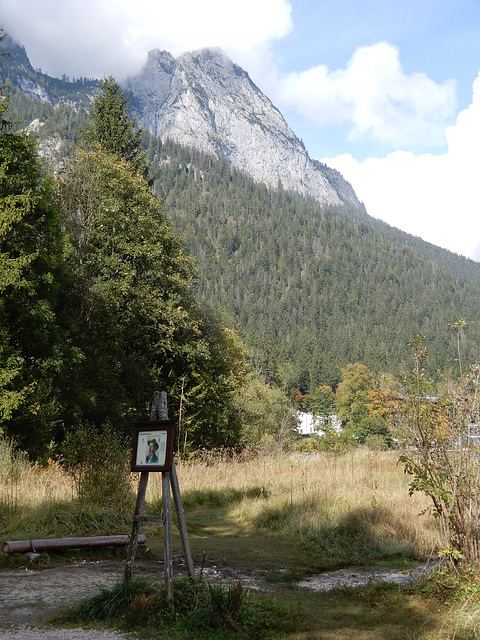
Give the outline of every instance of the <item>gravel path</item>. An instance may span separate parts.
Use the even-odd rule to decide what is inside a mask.
[[[32,625],[41,625],[43,619],[50,614],[79,602],[96,593],[101,588],[113,585],[123,576],[124,563],[86,563],[81,563],[41,570],[27,569],[0,571],[0,640],[34,640],[38,639],[51,640],[116,640],[127,637],[113,631],[107,631],[72,629],[60,629],[28,628]]]
[[[0,640],[112,640],[127,639],[129,635],[110,630],[104,631],[92,629],[53,629],[43,627],[43,622],[48,615],[70,606],[96,594],[102,588],[111,586],[123,578],[124,562],[85,562],[59,566],[48,569],[23,569],[0,571]],[[301,581],[298,585],[316,591],[324,591],[346,587],[358,587],[382,580],[403,584],[413,581],[433,568],[433,563],[426,563],[414,569],[402,571],[372,567],[364,569],[348,569],[315,575]],[[245,572],[236,567],[225,565],[212,565],[204,568],[204,574],[209,580],[226,582],[241,579],[244,585],[254,589],[265,589],[263,572]],[[162,564],[155,563],[148,568],[162,576]]]
[[[88,630],[80,629],[53,629],[31,628],[23,628],[12,631],[0,631],[0,640],[117,640],[122,639],[126,640],[128,636],[112,631],[101,631],[92,629]]]
[[[382,581],[398,584],[407,584],[416,580],[433,570],[435,566],[432,562],[422,564],[415,568],[406,570],[400,570],[376,567],[370,567],[355,569],[346,569],[314,575],[307,578],[298,583],[298,586],[308,588],[314,591],[328,591],[340,588],[355,588]]]

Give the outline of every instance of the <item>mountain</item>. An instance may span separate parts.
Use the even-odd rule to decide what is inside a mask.
[[[312,159],[271,102],[253,84],[246,73],[215,48],[174,57],[165,52],[153,51],[141,73],[125,81],[132,109],[144,129],[144,141],[156,179],[155,188],[164,198],[163,208],[184,238],[198,265],[197,300],[224,311],[243,333],[254,357],[256,370],[272,383],[279,379],[306,391],[320,384],[337,384],[343,367],[349,362],[362,361],[372,369],[394,373],[409,368],[408,340],[420,333],[426,334],[431,352],[430,371],[455,365],[455,345],[447,323],[463,318],[469,323],[461,335],[465,361],[477,360],[480,329],[480,265],[370,218],[351,187],[339,173]],[[31,135],[39,140],[41,152],[53,164],[73,151],[96,83],[90,79],[55,79],[32,68],[23,48],[8,43],[13,55],[0,58],[0,83],[9,80],[12,88],[12,114],[30,127]]]
[[[219,49],[208,48],[175,58],[166,51],[154,50],[149,53],[146,64],[138,75],[128,78],[123,87],[131,99],[131,107],[141,127],[163,141],[170,139],[203,152],[226,158],[230,164],[258,182],[274,188],[278,186],[314,198],[322,204],[338,204],[351,200],[357,207],[362,207],[351,187],[338,172],[310,159],[305,147],[288,126],[281,114],[251,80],[246,72],[233,62]],[[0,81],[8,81],[26,97],[40,100],[57,108],[61,105],[75,109],[88,107],[96,86],[96,80],[81,78],[70,82],[68,78],[56,79],[32,68],[24,48],[7,38],[0,48],[10,51],[10,56],[1,62]]]
[[[360,206],[353,190],[338,174],[334,175],[311,160],[302,142],[297,138],[273,104],[255,85],[244,70],[230,60],[220,49],[209,48],[175,57],[165,51],[156,50],[149,52],[147,62],[140,73],[126,82],[126,88],[132,96],[132,106],[142,127],[163,141],[170,139],[182,145],[225,158],[235,168],[270,187],[276,188],[280,183],[283,190],[291,190],[314,198],[324,204],[340,204],[345,198]]]
[[[79,78],[71,82],[66,75],[61,79],[51,77],[47,74],[33,68],[30,62],[25,48],[14,41],[8,35],[0,44],[0,53],[9,53],[0,59],[0,83],[8,82],[14,90],[18,90],[26,97],[54,106],[60,105],[72,107],[77,110],[88,106],[99,81],[95,79]]]
[[[186,239],[188,249],[198,265],[197,299],[224,311],[237,322],[255,356],[255,366],[271,383],[278,377],[303,391],[315,389],[319,384],[338,384],[342,368],[351,362],[362,362],[374,370],[397,374],[410,368],[409,340],[421,333],[426,335],[430,356],[426,368],[431,374],[455,365],[455,342],[448,324],[462,317],[469,323],[462,335],[462,350],[466,363],[477,360],[480,340],[480,265],[424,242],[368,216],[350,202],[340,205],[324,205],[293,192],[257,185],[229,165],[227,161],[169,141],[150,140],[150,154],[159,170],[156,186],[159,193],[165,194],[163,209]]]

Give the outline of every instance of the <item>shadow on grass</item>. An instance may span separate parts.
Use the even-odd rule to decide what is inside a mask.
[[[238,489],[227,487],[223,489],[213,490],[195,490],[182,493],[182,500],[186,509],[194,509],[200,507],[224,507],[239,503],[245,499],[249,499],[268,498],[268,492],[262,487],[257,486],[246,489]]]
[[[302,551],[326,568],[365,564],[376,560],[397,557],[415,558],[416,554],[412,541],[404,538],[404,526],[400,527],[397,534],[394,514],[375,508],[358,508],[346,514],[335,523],[328,522],[325,517],[320,515],[315,519],[304,516],[310,512],[318,510],[318,506],[307,503],[286,504],[274,507],[266,505],[254,520],[254,527],[259,533],[274,532],[295,542]]]
[[[303,611],[301,627],[294,636],[296,640],[328,639],[347,640],[405,640],[405,638],[434,638],[439,639],[448,636],[437,635],[444,622],[441,615],[437,612],[435,603],[412,596],[408,589],[390,585],[369,586],[361,590],[355,589],[319,594],[291,590],[289,594],[285,592],[284,597],[291,605],[295,602]]]
[[[414,545],[414,531],[410,537],[405,523],[399,522],[394,513],[388,510],[374,507],[353,510],[332,522],[326,509],[316,499],[272,505],[261,486],[248,489],[202,490],[186,492],[183,496],[189,533],[193,550],[198,556],[207,551],[208,558],[271,570],[291,571],[292,575],[305,575],[318,571],[355,565],[360,566],[380,561],[397,562],[420,559]],[[239,511],[234,508],[244,500],[247,504]],[[252,500],[253,508],[249,509],[248,500]]]

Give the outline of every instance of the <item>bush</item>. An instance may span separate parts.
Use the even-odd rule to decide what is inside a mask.
[[[64,452],[64,458],[68,472],[73,477],[78,498],[81,502],[116,509],[120,514],[132,509],[134,498],[131,482],[130,463],[131,452],[123,438],[109,424],[100,431],[92,425],[88,424],[80,426],[75,432],[67,435]]]
[[[371,450],[378,451],[385,451],[389,448],[387,440],[383,435],[377,434],[372,434],[367,437],[365,441],[365,446]]]
[[[321,436],[313,435],[300,441],[299,448],[303,453],[324,452],[341,453],[358,446],[358,442],[349,431],[343,430],[339,432],[331,430]]]
[[[459,321],[450,326],[457,331],[460,377],[452,382],[441,397],[432,396],[432,383],[425,378],[424,363],[428,355],[424,335],[418,335],[410,343],[413,353],[414,369],[405,382],[405,397],[400,413],[409,446],[401,457],[406,472],[411,475],[410,494],[418,491],[428,496],[432,502],[432,512],[438,517],[444,549],[442,555],[454,570],[460,563],[477,565],[480,559],[480,464],[479,451],[470,431],[480,423],[480,365],[473,365],[466,373],[462,372],[459,331],[466,323]]]

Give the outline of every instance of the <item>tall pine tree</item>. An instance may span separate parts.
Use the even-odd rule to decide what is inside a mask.
[[[52,179],[43,176],[35,144],[24,132],[15,132],[7,114],[9,103],[8,87],[2,86],[0,90],[0,429],[8,435],[14,437],[21,446],[36,456],[46,453],[48,443],[54,438],[60,410],[56,386],[65,355],[65,341],[56,319],[56,310],[62,274],[62,248],[59,223],[60,215],[55,202],[55,189]]]
[[[129,102],[113,76],[109,76],[100,81],[98,93],[94,97],[91,108],[89,112],[90,120],[82,132],[83,142],[86,149],[91,150],[99,147],[103,150],[116,156],[119,160],[123,160],[133,168],[145,175],[147,170],[145,154],[141,149],[141,129],[137,128],[136,118],[129,117]]]
[[[92,108],[92,120],[85,133],[86,143],[66,172],[60,189],[63,205],[71,222],[72,256],[77,272],[76,296],[79,316],[77,343],[86,357],[81,364],[74,396],[87,401],[81,408],[81,415],[98,425],[110,420],[119,425],[133,418],[144,418],[153,390],[161,388],[180,395],[183,380],[187,408],[190,418],[195,418],[195,427],[189,426],[188,444],[215,446],[228,442],[233,443],[238,434],[233,428],[232,404],[235,384],[241,377],[236,344],[214,318],[197,312],[191,294],[194,271],[191,260],[183,250],[183,242],[173,231],[160,209],[161,203],[151,192],[137,161],[141,158],[138,133],[128,117],[128,107],[123,95],[113,78],[103,80]]]

